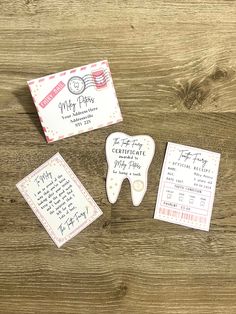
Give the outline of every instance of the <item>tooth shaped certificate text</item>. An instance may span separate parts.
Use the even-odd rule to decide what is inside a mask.
[[[151,137],[146,135],[130,136],[121,132],[116,132],[109,135],[106,141],[106,155],[108,166],[108,172],[106,182],[106,188],[109,201],[112,203],[116,202],[124,179],[128,178],[131,188],[132,201],[134,206],[139,206],[147,190],[147,182],[148,170],[154,155],[155,149],[155,142]]]

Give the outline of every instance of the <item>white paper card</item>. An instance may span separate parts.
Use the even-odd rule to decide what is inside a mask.
[[[132,201],[134,206],[139,206],[147,190],[147,184],[148,170],[154,155],[155,149],[155,142],[150,136],[146,135],[130,136],[121,132],[116,132],[109,135],[106,141],[106,155],[108,166],[108,170],[106,182],[106,188],[109,201],[112,203],[116,202],[120,191],[123,180],[127,178],[130,181]]]
[[[220,158],[220,154],[197,148],[172,143],[168,143],[161,176],[158,193],[154,218],[165,221],[178,224],[185,226],[207,231],[209,230],[215,191],[217,177]]]
[[[119,106],[114,87],[108,62],[106,60],[91,64],[39,78],[28,82],[29,87],[48,143],[55,141],[74,135],[86,132],[113,124],[122,121],[122,117]]]
[[[19,190],[25,199],[49,234],[52,239],[58,247],[60,247],[69,240],[84,229],[103,213],[100,209],[59,153],[58,153],[22,180],[16,185]]]

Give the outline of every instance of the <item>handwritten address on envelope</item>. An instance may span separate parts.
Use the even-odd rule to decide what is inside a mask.
[[[58,153],[17,184],[17,187],[25,199],[58,247],[62,246],[66,242],[85,228],[102,214],[102,212],[70,168],[59,153]]]

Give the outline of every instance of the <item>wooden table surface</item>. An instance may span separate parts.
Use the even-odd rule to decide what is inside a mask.
[[[236,314],[236,114],[236,0],[181,0],[171,1],[157,0],[88,1],[68,0],[0,0],[0,154],[1,158],[0,173],[0,313],[91,314],[109,313],[214,314]],[[41,127],[26,81],[52,73],[98,61],[108,58],[124,121],[118,124],[49,144],[45,142]],[[166,144],[168,140],[222,153],[210,231],[204,232],[152,219]],[[59,151],[93,197],[104,213],[99,219],[58,250],[40,223],[14,185],[58,151]],[[157,150],[149,172],[149,187],[141,206],[136,208],[132,206],[128,181],[124,183],[117,203],[113,206],[106,200],[105,181],[107,168],[104,151],[105,138],[114,131],[122,131],[131,135],[148,134],[155,139]]]

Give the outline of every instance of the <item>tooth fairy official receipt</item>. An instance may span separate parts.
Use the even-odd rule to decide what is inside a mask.
[[[154,218],[173,223],[202,230],[209,231],[217,177],[220,158],[221,154],[205,150],[173,143],[168,143],[161,176],[158,193]]]
[[[16,185],[19,190],[42,224],[49,234],[52,239],[59,248],[66,242],[80,232],[99,217],[103,213],[100,209],[59,153],[58,153],[51,158],[30,174],[27,176]]]
[[[102,61],[66,71],[50,75],[33,80],[27,82],[29,87],[48,143],[55,141],[74,135],[86,132],[123,121],[116,95],[108,63],[105,59]]]

